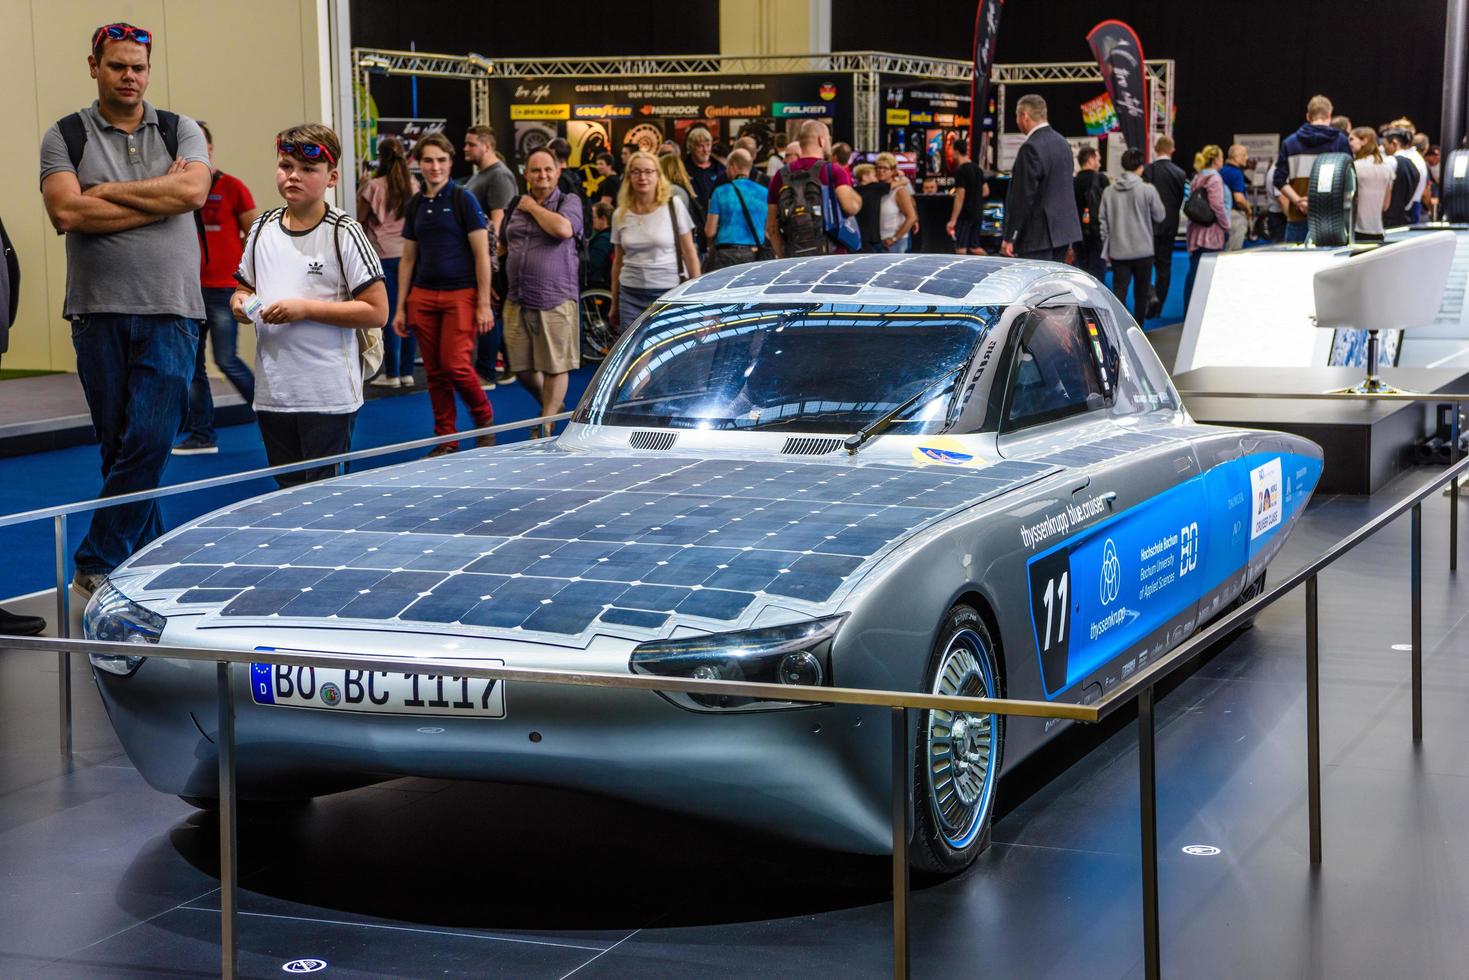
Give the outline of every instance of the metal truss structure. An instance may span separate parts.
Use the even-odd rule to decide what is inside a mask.
[[[741,74],[782,74],[838,71],[855,75],[853,144],[866,150],[879,147],[881,110],[881,75],[945,82],[968,82],[973,78],[971,62],[880,52],[773,55],[730,55],[638,56],[615,58],[490,59],[480,56],[353,48],[354,75],[364,92],[372,74],[465,79],[471,86],[471,119],[474,124],[489,124],[489,81],[492,76],[543,78],[641,76],[646,77],[687,77]],[[1007,85],[1102,84],[1103,78],[1094,62],[999,64],[993,66],[992,79],[1003,107]],[[1171,134],[1175,63],[1170,59],[1146,61],[1153,106],[1153,132]],[[996,126],[1004,133],[1003,108]]]

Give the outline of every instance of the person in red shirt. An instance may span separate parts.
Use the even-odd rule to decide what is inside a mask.
[[[244,239],[258,212],[251,193],[242,181],[215,168],[212,136],[207,124],[199,123],[207,143],[213,174],[208,198],[201,211],[206,239],[206,249],[201,255],[201,284],[207,317],[201,322],[194,374],[191,382],[185,438],[171,450],[176,456],[219,452],[213,422],[214,407],[205,361],[206,337],[212,347],[215,363],[249,406],[254,400],[254,375],[237,355],[238,326],[230,309],[230,299],[237,285],[234,275],[242,256]]]

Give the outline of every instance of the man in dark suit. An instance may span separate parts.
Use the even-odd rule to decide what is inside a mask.
[[[1006,198],[1002,248],[1003,255],[1063,262],[1069,246],[1083,237],[1074,198],[1072,154],[1070,144],[1049,126],[1046,102],[1040,95],[1027,94],[1016,103],[1016,124],[1027,137],[1018,152]]]
[[[1171,160],[1175,147],[1173,139],[1166,135],[1160,135],[1155,142],[1153,161],[1144,168],[1143,179],[1154,185],[1164,206],[1164,220],[1154,229],[1154,289],[1149,302],[1147,316],[1158,316],[1169,292],[1174,244],[1180,222],[1180,213],[1188,180],[1185,171]]]

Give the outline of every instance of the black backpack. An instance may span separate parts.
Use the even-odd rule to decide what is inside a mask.
[[[57,125],[67,149],[69,158],[74,171],[79,168],[88,135],[81,113],[75,112],[60,119]],[[177,159],[179,118],[178,114],[165,110],[155,110],[159,132],[171,159]],[[206,235],[201,210],[194,210],[194,217],[203,259],[206,264],[209,259]]]
[[[0,323],[0,332],[14,324],[17,313],[20,293],[20,268],[17,254],[2,222],[0,222],[0,251],[3,251],[3,260],[7,268],[9,284],[9,298],[8,309],[0,310],[0,316],[4,318]]]
[[[1217,221],[1217,217],[1208,201],[1207,189],[1207,180],[1195,182],[1188,197],[1185,201],[1182,209],[1185,217],[1193,224],[1203,227],[1213,226]]]
[[[832,243],[826,233],[824,214],[825,191],[816,174],[815,167],[794,171],[787,165],[781,169],[782,184],[777,203],[777,224],[784,242],[785,256],[792,257],[829,254]]]

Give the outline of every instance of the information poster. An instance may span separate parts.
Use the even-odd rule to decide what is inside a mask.
[[[915,81],[906,83],[890,83],[883,86],[883,110],[880,126],[881,149],[906,155],[915,163],[917,179],[935,177],[941,189],[952,186],[958,165],[953,149],[955,140],[968,138],[971,121],[972,97],[969,82],[949,83]]]

